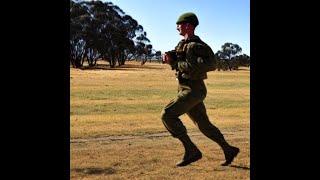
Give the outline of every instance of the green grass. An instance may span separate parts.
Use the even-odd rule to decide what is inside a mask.
[[[161,121],[161,109],[172,99],[177,96],[177,82],[170,67],[166,65],[148,63],[141,67],[138,63],[131,62],[124,66],[115,70],[83,70],[71,69],[71,103],[70,122],[71,140],[97,138],[109,136],[139,136],[139,138],[118,141],[92,141],[81,143],[71,143],[71,179],[198,179],[250,179],[250,147],[249,143],[250,93],[250,71],[246,70],[226,72],[218,71],[208,73],[208,78],[205,82],[207,86],[207,97],[204,102],[210,121],[220,129],[230,143],[240,148],[241,152],[235,160],[234,165],[247,168],[246,170],[232,167],[222,167],[218,165],[225,159],[219,146],[203,135],[191,137],[203,153],[203,158],[198,162],[184,168],[177,168],[173,165],[183,156],[183,147],[177,140],[169,136],[154,138],[147,138],[143,135],[163,132],[167,132]],[[199,133],[199,130],[186,115],[181,115],[181,119],[189,132]]]
[[[148,99],[152,96],[156,96],[159,98],[165,98],[174,97],[176,93],[171,90],[151,89],[152,88],[135,87],[138,88],[142,88],[140,89],[129,89],[131,88],[123,89],[111,89],[107,88],[99,90],[91,90],[89,89],[80,91],[72,92],[71,97],[72,98],[77,99],[98,100],[122,99]]]
[[[164,105],[152,103],[134,104],[128,104],[110,103],[106,103],[104,104],[98,104],[94,105],[88,104],[79,105],[75,105],[71,107],[71,115],[86,115],[91,114],[89,115],[98,114],[110,114],[117,113],[121,114],[136,113],[146,113],[144,112],[153,113],[160,113]]]

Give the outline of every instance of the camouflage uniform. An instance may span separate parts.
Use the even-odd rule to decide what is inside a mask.
[[[204,81],[207,77],[208,65],[204,62],[210,58],[215,58],[212,50],[208,45],[201,41],[199,37],[195,35],[186,40],[181,40],[175,48],[176,53],[185,54],[176,61],[174,61],[170,64],[172,68],[176,70],[176,76],[179,82],[178,89],[178,96],[170,102],[162,111],[161,118],[164,125],[174,138],[178,138],[184,145],[186,152],[185,156],[178,166],[184,166],[201,158],[202,154],[189,138],[185,127],[178,117],[186,113],[204,135],[216,142],[221,146],[225,154],[226,162],[222,165],[226,165],[230,164],[234,157],[238,154],[239,150],[229,145],[225,140],[220,130],[211,123],[207,115],[205,106],[203,102],[207,94],[207,90]],[[195,149],[195,153],[192,156],[190,149]]]
[[[214,58],[213,52],[209,46],[202,42],[198,36],[194,36],[187,40],[181,40],[178,44],[175,49],[178,52],[185,51],[185,60],[180,60],[173,63],[171,67],[176,70],[176,76],[179,82],[178,89],[178,96],[170,102],[162,111],[162,121],[165,126],[172,135],[174,137],[184,136],[187,132],[185,127],[179,118],[181,115],[186,113],[199,128],[201,132],[207,136],[219,141],[224,138],[219,130],[209,121],[203,101],[206,97],[207,91],[205,84],[203,80],[207,78],[206,65],[203,61],[207,58]]]

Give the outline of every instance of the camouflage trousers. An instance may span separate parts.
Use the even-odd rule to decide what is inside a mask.
[[[189,84],[179,84],[178,93],[177,97],[175,99],[171,100],[169,104],[164,107],[161,114],[162,121],[164,125],[173,137],[178,138],[183,136],[187,134],[187,130],[179,118],[182,115],[186,113],[203,134],[213,140],[219,143],[225,140],[219,129],[210,122],[206,112],[206,109],[203,100],[206,98],[207,91],[204,83],[202,79],[201,81],[192,82]]]

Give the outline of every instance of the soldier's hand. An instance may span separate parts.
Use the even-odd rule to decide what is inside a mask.
[[[162,59],[163,63],[170,64],[172,60],[171,56],[165,53],[162,57]]]

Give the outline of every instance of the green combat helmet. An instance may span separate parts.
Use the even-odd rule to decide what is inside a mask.
[[[178,18],[178,19],[176,23],[177,24],[186,23],[184,22],[189,23],[195,26],[196,27],[199,23],[197,16],[193,13],[192,12],[188,12],[183,14]]]

